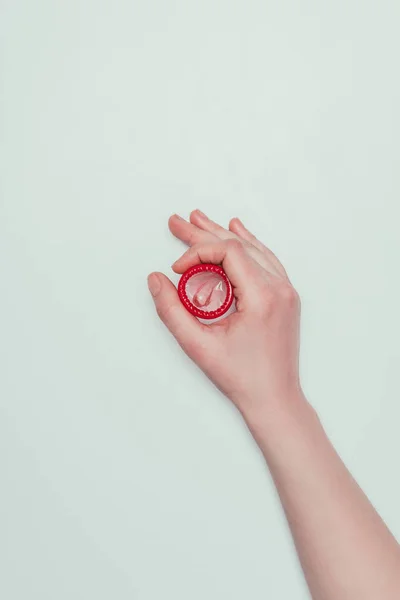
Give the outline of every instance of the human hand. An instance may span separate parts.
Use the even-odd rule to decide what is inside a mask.
[[[300,305],[298,296],[278,259],[245,228],[238,219],[231,220],[227,231],[197,211],[190,215],[190,223],[176,216],[170,217],[169,226],[173,234],[191,247],[173,264],[173,271],[180,273],[201,262],[221,264],[232,284],[237,310],[222,320],[208,325],[202,324],[185,309],[172,282],[160,272],[149,275],[149,286],[159,315],[189,356],[239,409],[266,459],[283,505],[312,597],[320,600],[383,598],[392,600],[399,598],[400,582],[400,554],[398,544],[345,467],[330,443],[315,412],[302,394],[298,371]]]
[[[274,254],[250,233],[238,219],[232,219],[227,230],[210,220],[199,211],[192,211],[189,222],[175,215],[170,218],[169,225],[171,232],[191,247],[172,266],[174,271],[181,274],[190,267],[201,262],[221,264],[232,284],[236,303],[236,311],[220,321],[205,326],[189,313],[180,302],[175,286],[163,273],[151,273],[148,281],[158,314],[187,354],[228,398],[232,400],[249,424],[255,419],[290,402],[301,394],[298,370],[300,304],[298,295],[291,284],[283,267]]]

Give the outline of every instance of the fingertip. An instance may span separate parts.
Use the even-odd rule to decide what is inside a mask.
[[[153,272],[148,275],[147,279],[148,287],[150,292],[153,297],[154,298],[158,295],[161,289],[162,282],[160,277],[161,273],[155,272]]]
[[[244,226],[241,220],[237,217],[234,217],[230,220],[229,225],[229,229],[232,231],[239,228],[244,228]]]
[[[169,278],[163,274],[158,272],[150,274],[149,279],[153,281],[153,277],[156,276],[160,284],[160,288],[153,297],[155,306],[157,313],[161,320],[171,332],[185,350],[188,351],[197,338],[196,338],[201,332],[203,328],[202,324],[192,315],[187,310],[180,300],[178,295],[177,288]]]
[[[233,237],[235,238],[231,238],[226,241],[226,244],[229,249],[235,253],[239,253],[241,254],[245,253],[245,249],[244,248],[243,243],[239,238]]]
[[[175,221],[176,215],[174,214],[170,216],[168,220],[168,227],[170,231],[172,231],[173,225],[173,224]]]
[[[178,274],[182,274],[183,273],[185,269],[181,267],[180,260],[179,258],[176,262],[171,265],[171,269],[176,273]]]
[[[170,216],[168,220],[168,224],[169,228],[175,224],[179,224],[179,222],[185,222],[185,219],[184,219],[179,215],[175,213]]]
[[[155,276],[159,279],[161,280],[163,279],[167,279],[167,278],[164,273],[158,271],[154,271],[149,274],[149,277]]]
[[[182,274],[190,267],[194,264],[202,261],[199,258],[196,250],[199,246],[195,245],[188,249],[171,265],[171,269],[178,274]]]
[[[198,209],[193,209],[195,210],[191,211],[189,219],[191,223],[195,224],[203,219],[206,219],[206,215],[203,213]]]

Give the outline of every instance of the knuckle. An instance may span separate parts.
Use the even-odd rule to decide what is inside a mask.
[[[198,253],[204,246],[204,245],[202,246],[197,240],[196,242],[192,244],[190,248],[187,250],[186,251],[187,254],[193,255]]]
[[[226,241],[226,246],[228,250],[235,252],[241,252],[243,249],[243,245],[241,241],[235,238],[231,238]]]
[[[244,240],[239,240],[242,246],[246,249],[252,250],[254,247],[252,243],[250,241],[243,239]]]
[[[290,306],[297,306],[300,300],[297,292],[293,286],[288,282],[284,282],[286,283],[281,284],[279,288],[279,293],[281,300]]]
[[[259,307],[257,309],[267,316],[272,314],[279,310],[294,310],[299,308],[300,304],[300,299],[298,294],[294,287],[289,283],[285,282],[272,284],[266,281],[260,283],[258,289]]]
[[[169,323],[173,317],[174,309],[175,311],[175,306],[170,304],[159,304],[156,306],[156,310],[159,317],[165,324]]]
[[[156,311],[159,317],[163,322],[164,320],[165,314],[165,310],[163,306],[157,305],[156,306]]]
[[[197,241],[197,236],[196,232],[192,231],[191,231],[187,233],[186,240],[185,240],[188,245],[192,247],[193,246],[194,246]]]

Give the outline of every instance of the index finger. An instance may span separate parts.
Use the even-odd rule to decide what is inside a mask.
[[[231,282],[235,292],[235,296],[242,295],[246,296],[248,292],[254,289],[261,278],[265,279],[266,273],[262,267],[251,258],[246,251],[240,241],[233,239],[202,245],[196,245],[188,250],[172,265],[172,269],[178,273],[183,273],[190,267],[200,263],[207,263],[220,264]]]

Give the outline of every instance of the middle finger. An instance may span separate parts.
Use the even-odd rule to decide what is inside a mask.
[[[255,245],[239,236],[235,233],[224,228],[213,221],[203,214],[200,210],[196,209],[190,215],[190,220],[192,224],[205,231],[212,234],[222,240],[235,239],[241,241],[249,255],[270,274],[281,277],[282,274],[269,256],[264,253],[258,248]]]
[[[176,214],[171,216],[168,222],[169,228],[173,235],[189,246],[193,246],[195,244],[203,244],[217,241],[218,237],[211,233],[203,230]]]

